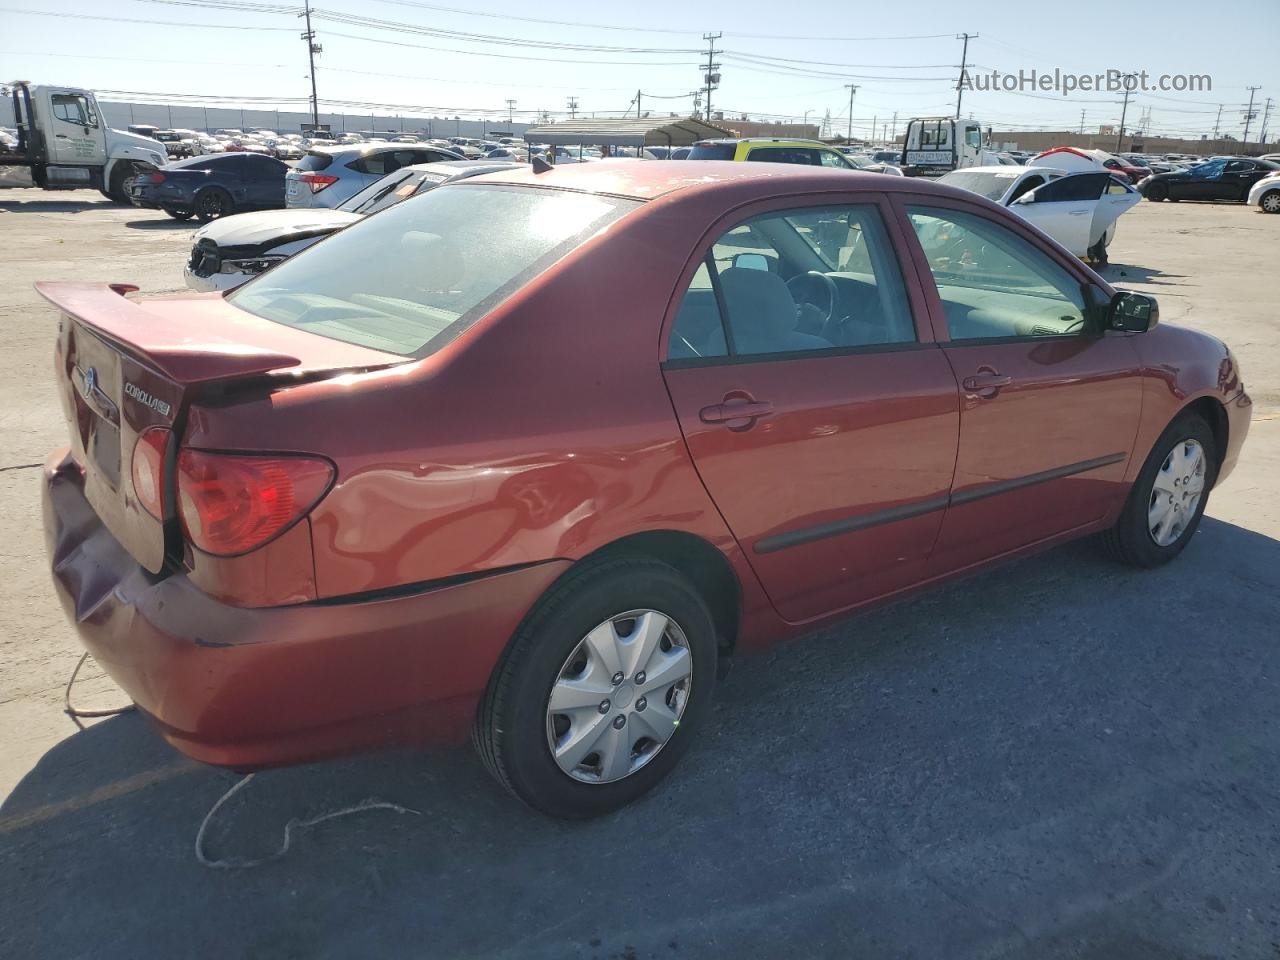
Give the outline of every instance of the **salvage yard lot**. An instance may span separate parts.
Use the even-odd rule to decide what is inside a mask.
[[[1238,470],[1213,496],[1201,531],[1179,561],[1151,573],[1116,566],[1084,542],[972,578],[739,662],[720,689],[713,722],[672,779],[634,806],[600,821],[572,826],[540,818],[497,790],[469,751],[398,753],[262,774],[219,812],[207,838],[215,856],[262,857],[278,848],[285,825],[376,796],[419,813],[372,812],[296,831],[287,857],[249,871],[214,872],[197,865],[191,849],[200,820],[236,777],[182,760],[134,714],[97,722],[79,734],[61,711],[63,685],[80,653],[45,575],[36,467],[65,438],[50,367],[55,316],[30,287],[35,279],[127,281],[149,292],[179,289],[193,229],[157,213],[117,208],[95,194],[0,190],[0,316],[6,345],[0,365],[0,947],[0,958],[224,955],[228,957],[803,957],[1256,958],[1280,956],[1280,679],[1275,636],[1280,617],[1280,338],[1273,288],[1280,220],[1237,205],[1142,204],[1122,220],[1107,280],[1160,298],[1162,318],[1219,334],[1234,348],[1256,408]],[[91,668],[75,694],[81,707],[115,706],[121,694]]]

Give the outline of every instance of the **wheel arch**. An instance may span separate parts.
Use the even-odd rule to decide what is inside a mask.
[[[692,582],[706,602],[711,613],[722,653],[731,653],[736,645],[741,620],[742,598],[741,586],[728,560],[722,551],[704,538],[684,531],[668,530],[653,530],[628,535],[599,548],[575,562],[571,570],[578,569],[584,564],[621,556],[636,556],[652,558],[673,567]]]
[[[1229,423],[1225,407],[1216,397],[1202,396],[1188,404],[1179,412],[1179,416],[1187,412],[1193,412],[1206,421],[1214,438],[1215,444],[1215,464],[1220,467],[1224,461],[1228,450],[1229,430]]]

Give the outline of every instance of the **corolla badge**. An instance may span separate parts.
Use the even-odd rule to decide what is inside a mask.
[[[170,404],[152,395],[127,380],[124,385],[124,393],[139,403],[164,416],[169,416],[171,409]]]

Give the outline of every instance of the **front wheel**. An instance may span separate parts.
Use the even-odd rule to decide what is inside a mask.
[[[1259,204],[1262,211],[1272,214],[1280,214],[1280,190],[1273,190],[1264,194],[1261,198]]]
[[[525,803],[551,816],[574,820],[601,815],[630,803],[660,782],[672,769],[693,740],[708,713],[716,679],[717,643],[711,615],[695,588],[676,570],[662,562],[640,558],[619,558],[589,565],[554,587],[516,636],[491,680],[479,710],[473,739],[483,762],[498,780]]]
[[[109,186],[105,194],[117,204],[126,205],[131,205],[129,189],[134,179],[147,169],[142,165],[128,161],[122,161],[115,164],[111,173]]]
[[[1156,202],[1160,202],[1169,198],[1169,194],[1168,187],[1163,184],[1151,184],[1146,190],[1145,195],[1148,200]]]
[[[1104,542],[1114,557],[1133,566],[1150,568],[1169,562],[1183,550],[1197,529],[1217,474],[1216,443],[1209,425],[1198,414],[1187,412],[1175,419],[1156,442],[1136,481],[1119,519],[1114,527],[1103,535]]]
[[[165,213],[172,218],[179,221],[186,221],[190,219],[194,216],[194,211],[186,209],[165,208]]]

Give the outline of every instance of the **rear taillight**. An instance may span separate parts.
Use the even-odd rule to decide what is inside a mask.
[[[182,450],[177,459],[178,510],[185,535],[194,547],[207,553],[223,556],[243,554],[264,544],[307,513],[327,491],[333,479],[334,469],[328,461],[304,457],[278,457]]]
[[[165,174],[158,172],[153,172],[147,175],[146,180],[148,183],[155,184],[159,184],[165,181],[166,177]]]
[[[165,427],[153,427],[144,431],[138,438],[134,449],[131,466],[133,488],[139,502],[150,516],[163,521],[164,465],[167,446],[171,432]]]
[[[304,173],[300,175],[300,179],[307,184],[313,194],[318,193],[339,180],[337,176],[314,173]]]

